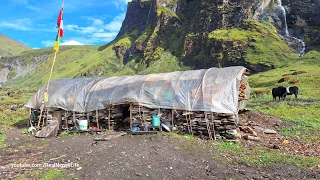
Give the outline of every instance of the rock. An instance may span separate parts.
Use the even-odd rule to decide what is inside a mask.
[[[257,137],[249,135],[244,135],[243,138],[247,140],[259,141],[260,139],[260,137]]]
[[[242,127],[244,126],[240,127],[240,130],[246,133],[249,133],[253,135],[253,136],[257,136],[257,134],[252,128],[248,126],[246,126]]]
[[[17,110],[18,106],[16,105],[11,105],[10,110],[14,110],[13,111]]]
[[[275,149],[280,149],[280,146],[278,145],[273,145],[272,148]]]
[[[278,133],[274,130],[269,129],[265,129],[263,132],[266,134],[276,134]]]

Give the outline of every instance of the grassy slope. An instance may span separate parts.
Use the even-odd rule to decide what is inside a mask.
[[[274,115],[288,121],[295,122],[296,125],[283,130],[283,135],[294,137],[298,136],[309,142],[320,142],[320,90],[320,52],[315,50],[308,52],[303,58],[298,58],[296,54],[289,57],[291,62],[277,69],[262,73],[256,74],[250,77],[250,84],[253,89],[253,98],[251,98],[250,103],[251,108],[255,110],[260,110],[269,114]],[[272,102],[271,88],[281,86],[279,85],[289,86],[293,86],[289,81],[298,81],[299,93],[299,101],[295,102],[294,101],[276,102]],[[292,74],[298,71],[306,71],[303,74],[293,75]],[[286,77],[287,81],[280,83],[277,82],[284,77]],[[288,98],[293,100],[293,96]]]
[[[9,56],[16,55],[26,50],[30,49],[30,48],[16,41],[5,36],[1,34],[0,35],[0,56]]]
[[[123,66],[120,61],[115,55],[115,53],[110,46],[102,51],[98,51],[98,46],[88,46],[74,47],[64,47],[59,51],[52,76],[52,80],[58,78],[73,78],[83,76],[91,77],[94,76],[111,76],[116,74],[122,71]],[[19,87],[27,87],[33,89],[39,88],[47,82],[53,60],[53,51],[49,56],[49,60],[39,65],[36,72],[31,72],[25,77],[16,79],[8,83],[8,85]],[[46,50],[39,50],[27,52],[23,55],[31,58],[24,58],[25,61],[28,61],[36,56],[41,52]]]

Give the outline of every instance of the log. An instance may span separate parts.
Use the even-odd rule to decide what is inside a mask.
[[[105,137],[101,138],[95,138],[94,141],[108,141],[115,138],[128,134],[125,132],[121,133],[106,135]]]

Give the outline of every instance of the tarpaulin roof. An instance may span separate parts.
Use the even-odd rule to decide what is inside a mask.
[[[111,104],[121,104],[132,103],[151,108],[157,108],[176,109],[194,111],[204,111],[220,113],[237,113],[238,109],[238,96],[241,78],[246,68],[239,66],[234,67],[202,69],[198,70],[182,71],[166,73],[143,75],[102,78],[88,78],[66,79],[58,79],[51,81],[48,92],[49,99],[45,106],[59,108],[69,111],[86,112],[102,109],[106,109]],[[25,106],[30,108],[39,109],[42,104],[42,99],[46,86],[44,86],[27,102]]]

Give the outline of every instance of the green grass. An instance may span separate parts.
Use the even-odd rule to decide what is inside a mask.
[[[276,31],[273,25],[267,22],[261,23],[256,22],[252,21],[248,21],[244,23],[244,28],[242,29],[237,28],[225,29],[219,29],[212,32],[208,35],[209,39],[214,42],[219,42],[224,43],[233,42],[233,48],[236,48],[240,50],[247,47],[247,54],[246,61],[251,64],[262,64],[271,67],[279,67],[284,64],[287,60],[287,55],[292,52],[292,51],[286,43],[280,39],[278,35],[274,32]]]
[[[0,132],[0,148],[2,148],[6,147],[5,142],[6,137],[3,133],[2,135],[2,132]]]
[[[270,149],[260,148],[254,148],[252,149],[244,149],[242,153],[240,153],[240,155],[239,162],[244,163],[247,165],[254,166],[269,166],[278,164],[283,164],[294,165],[299,168],[304,169],[311,168],[315,168],[320,163],[319,159],[310,157],[306,157],[302,156],[294,155],[279,153],[278,151]]]
[[[66,180],[67,178],[66,172],[64,171],[59,170],[55,169],[51,169],[53,170],[49,170],[45,172],[39,180],[54,180],[52,179]]]
[[[47,180],[64,180],[68,179],[67,174],[65,170],[51,169],[43,171],[38,170],[34,170],[30,172],[23,174],[17,178],[15,178],[19,180],[30,179]],[[70,177],[71,179],[75,179],[74,177]]]
[[[235,158],[237,162],[245,164],[251,166],[269,166],[279,164],[283,164],[294,165],[299,168],[304,169],[315,167],[320,163],[320,160],[316,158],[300,156],[296,155],[284,154],[272,149],[261,148],[257,147],[248,149],[244,147],[239,143],[231,142],[219,141],[216,147],[219,151],[226,153],[230,153],[236,155]]]
[[[14,105],[20,106],[25,104],[29,99],[36,92],[34,91],[27,90],[19,89],[21,90],[15,89],[11,89],[3,88],[5,89],[0,89],[0,97],[1,101],[0,108],[0,123],[8,125],[16,125],[16,126],[27,123],[28,116],[28,112],[27,108],[19,108],[15,110],[10,110],[11,106]],[[13,92],[13,97],[8,96],[6,92]]]
[[[307,142],[320,142],[320,90],[320,51],[312,50],[303,57],[299,58],[296,56],[289,56],[291,62],[280,68],[265,72],[256,74],[249,77],[249,82],[252,89],[252,97],[249,101],[249,107],[254,110],[258,110],[274,116],[279,117],[283,120],[294,122],[296,125],[286,128],[281,131],[282,135],[293,137],[298,136]],[[294,86],[289,82],[294,80],[299,82],[295,85],[299,87],[299,92],[298,101],[272,102],[271,88],[276,87],[281,85],[288,86]],[[277,82],[283,77],[287,77],[287,81],[280,83]],[[302,72],[302,74],[292,75],[295,72]],[[294,99],[294,96],[288,96],[288,99]]]
[[[11,56],[19,54],[24,51],[29,50],[30,48],[23,44],[1,34],[0,35],[0,56]]]

